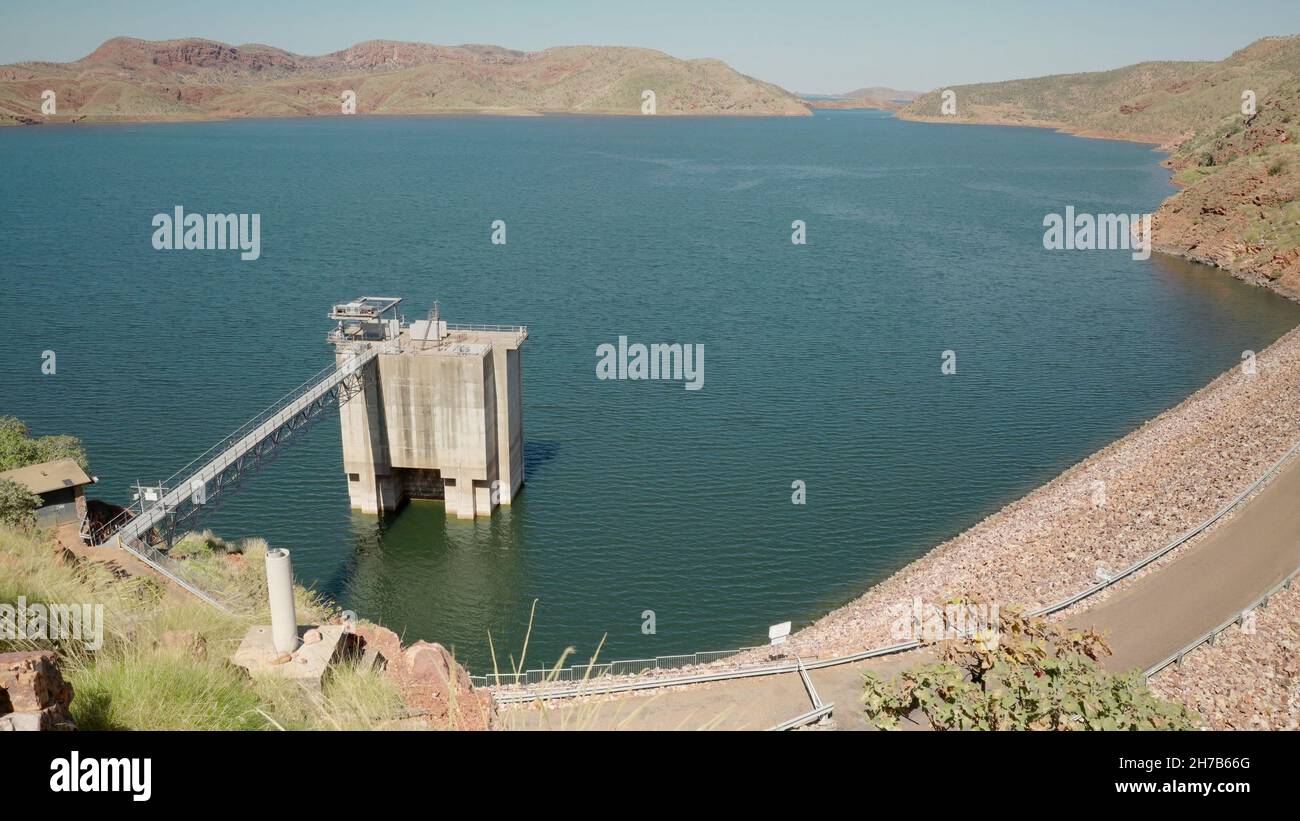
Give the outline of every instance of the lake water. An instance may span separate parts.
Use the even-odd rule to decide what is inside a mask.
[[[475,522],[447,520],[439,503],[416,503],[385,521],[349,512],[336,417],[329,416],[202,523],[228,538],[258,535],[292,550],[297,577],[406,636],[446,642],[477,672],[490,668],[489,631],[502,661],[519,654],[532,600],[539,600],[528,665],[551,662],[570,644],[583,660],[608,633],[604,658],[638,657],[761,644],[772,622],[806,623],[1150,418],[1300,322],[1300,306],[1183,261],[1118,252],[1044,251],[1042,221],[1046,212],[1149,213],[1173,190],[1148,146],[1071,138],[1044,130],[912,124],[876,112],[824,112],[798,119],[536,118],[338,119],[0,130],[0,285],[9,340],[0,359],[0,413],[23,417],[37,433],[75,433],[86,442],[101,497],[125,502],[131,482],[161,480],[330,361],[328,305],[363,293],[404,296],[407,318],[422,317],[435,298],[450,321],[527,324],[524,373],[527,486],[515,505]],[[262,258],[243,262],[233,251],[154,251],[151,218],[179,204],[188,211],[261,214]],[[705,386],[595,379],[596,347],[623,334],[635,341],[704,344]],[[490,244],[490,223],[506,220],[508,244]],[[807,245],[790,243],[794,219],[807,221]],[[42,351],[57,352],[57,374],[41,375]],[[940,373],[942,351],[956,351],[957,374]],[[794,481],[807,482],[807,505],[790,503]],[[642,632],[644,610],[655,611],[655,633]]]

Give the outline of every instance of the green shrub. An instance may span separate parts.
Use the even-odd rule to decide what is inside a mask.
[[[26,486],[7,479],[0,479],[0,523],[16,527],[23,527],[31,525],[34,521],[34,511],[40,506],[40,498],[28,490]]]
[[[902,718],[920,710],[936,730],[1036,730],[1195,729],[1196,717],[1181,705],[1161,701],[1151,694],[1140,674],[1113,675],[1098,668],[1097,657],[1110,652],[1103,638],[1093,631],[1068,631],[1012,611],[1000,613],[998,631],[987,631],[968,638],[947,640],[937,644],[941,661],[905,671],[889,683],[868,671],[862,698],[868,719],[882,729],[894,728]]]
[[[84,469],[88,469],[87,457],[83,446],[76,437],[59,435],[31,438],[25,424],[16,418],[0,416],[0,471],[4,471],[64,458],[72,458]]]

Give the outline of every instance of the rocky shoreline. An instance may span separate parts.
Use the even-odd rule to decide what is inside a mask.
[[[1191,75],[1162,85],[1143,75],[1132,88],[1118,80],[1097,80],[1095,75],[1056,77],[963,87],[949,92],[965,100],[960,114],[941,115],[935,91],[896,113],[901,120],[929,123],[1048,128],[1074,136],[1145,143],[1168,155],[1163,162],[1180,190],[1162,202],[1152,219],[1152,249],[1216,267],[1249,284],[1265,286],[1292,299],[1300,299],[1300,130],[1300,76],[1275,74],[1276,51],[1294,53],[1300,50],[1300,38],[1265,38],[1233,56],[1254,67],[1243,77],[1232,71],[1233,80],[1261,90],[1257,101],[1252,90],[1248,107],[1233,96],[1224,97],[1222,77],[1198,73],[1218,70],[1214,66],[1182,69]],[[1099,81],[1088,104],[1061,102],[1061,95]],[[1117,94],[1129,102],[1118,105]]]
[[[1160,697],[1180,702],[1199,713],[1213,730],[1300,730],[1300,584],[1272,597],[1267,607],[1257,609],[1253,633],[1236,626],[1221,634],[1214,646],[1202,646],[1188,655],[1180,666],[1172,666],[1151,678],[1151,689]]]
[[[952,125],[983,125],[990,126],[1050,129],[1058,133],[1081,138],[1140,143],[1150,145],[1156,150],[1164,152],[1172,151],[1178,143],[1177,139],[1171,140],[1165,135],[1141,135],[1125,132],[1073,127],[1060,121],[1004,116],[956,119],[948,116],[919,114],[904,108],[897,111],[896,115],[900,120],[922,123]]]
[[[1278,211],[1300,199],[1300,170],[1282,162],[1231,165],[1206,178],[1189,179],[1187,172],[1196,170],[1189,155],[1192,141],[1163,141],[1151,136],[1073,128],[1061,123],[1003,119],[955,120],[900,111],[895,116],[911,122],[1046,128],[1075,137],[1142,143],[1169,155],[1162,163],[1175,175],[1172,182],[1181,189],[1163,201],[1152,217],[1152,250],[1212,266],[1248,284],[1265,287],[1291,299],[1300,301],[1300,248],[1274,251],[1251,235],[1287,218]],[[1247,125],[1245,134],[1259,133],[1254,146],[1221,159],[1229,161],[1276,144],[1290,149],[1288,136],[1265,123]],[[1281,109],[1277,101],[1267,101],[1264,106]]]
[[[1114,573],[1157,550],[1223,507],[1275,463],[1294,442],[1300,429],[1300,331],[1297,327],[1258,355],[1255,375],[1235,367],[1175,407],[1064,472],[1060,476],[926,554],[854,600],[791,636],[787,650],[805,658],[837,656],[898,642],[890,627],[918,596],[924,604],[941,605],[957,596],[971,591],[1002,606],[1017,605],[1035,608],[1057,602],[1097,582],[1100,573]],[[1199,541],[1199,536],[1144,570],[1148,572],[1175,558]],[[1098,504],[1100,486],[1105,500]]]
[[[1300,87],[1261,101],[1258,110],[1223,133],[1198,135],[1181,143],[1164,163],[1177,174],[1173,181],[1184,188],[1163,202],[1152,219],[1153,249],[1220,268],[1248,283],[1265,286],[1292,299],[1300,299],[1300,247],[1296,243],[1300,221],[1300,149],[1293,140],[1292,125],[1300,115]]]
[[[952,539],[936,547],[853,600],[793,634],[781,649],[786,658],[827,659],[901,643],[896,624],[919,603],[940,606],[967,593],[1000,607],[1019,605],[1033,609],[1058,602],[1097,583],[1100,573],[1116,573],[1165,546],[1224,507],[1279,461],[1300,435],[1300,330],[1298,326],[1257,355],[1255,374],[1234,367],[1180,403]],[[1166,694],[1199,711],[1216,726],[1246,727],[1255,715],[1248,676],[1279,665],[1254,667],[1236,657],[1224,659],[1216,648],[1201,648],[1195,654],[1219,653],[1205,661],[1154,677]],[[1239,507],[1202,533],[1130,577],[1053,616],[1067,619],[1184,555],[1211,532],[1243,511]],[[772,663],[772,648],[761,647],[705,665],[652,671],[636,678],[664,678]],[[1246,637],[1243,653],[1274,660],[1295,655],[1286,635],[1261,627],[1257,636]],[[1216,681],[1226,665],[1238,679],[1227,690]],[[1269,679],[1260,686],[1276,689],[1283,678],[1269,671],[1259,673]],[[1290,690],[1300,689],[1300,676],[1291,662]],[[1290,612],[1290,634],[1299,632],[1297,612]],[[598,700],[618,700],[638,693],[594,696]],[[1203,711],[1206,698],[1216,705],[1212,715]],[[510,709],[536,707],[534,702]]]

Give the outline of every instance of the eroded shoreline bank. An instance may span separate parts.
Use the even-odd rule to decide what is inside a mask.
[[[1234,142],[1235,131],[1208,144],[1226,165],[1211,176],[1187,179],[1183,175],[1200,170],[1191,150],[1204,135],[1193,133],[1176,137],[1079,128],[1064,122],[1045,120],[1016,120],[1008,118],[958,119],[899,111],[894,115],[902,121],[942,125],[975,125],[1048,129],[1067,136],[1144,144],[1164,155],[1160,164],[1170,172],[1170,183],[1179,189],[1162,201],[1153,214],[1151,249],[1215,268],[1247,284],[1264,287],[1289,299],[1300,301],[1300,249],[1276,250],[1269,257],[1260,237],[1250,238],[1268,226],[1264,210],[1295,199],[1295,175],[1285,161],[1265,169],[1253,167],[1247,160],[1264,157],[1273,143],[1292,149],[1283,129],[1292,116],[1281,102],[1269,101],[1261,111],[1262,120],[1252,117],[1243,128],[1241,145]],[[1252,225],[1244,213],[1257,213],[1258,221]]]

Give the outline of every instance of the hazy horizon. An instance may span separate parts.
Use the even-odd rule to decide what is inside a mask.
[[[87,2],[83,0],[50,0],[34,8],[0,8],[0,65],[33,60],[67,62],[84,57],[105,41],[121,35],[156,40],[196,37],[236,44],[260,43],[307,55],[327,54],[367,40],[400,40],[452,45],[478,43],[528,51],[566,45],[634,46],[656,49],[682,59],[718,58],[743,73],[804,94],[837,94],[870,85],[921,92],[941,86],[1110,69],[1150,60],[1218,60],[1262,37],[1300,32],[1300,4],[1269,0],[1239,3],[1227,14],[1207,0],[1149,3],[1139,7],[1116,2],[1096,2],[1080,8],[1052,7],[1012,0],[975,7],[939,0],[911,4],[906,7],[821,0],[796,11],[768,0],[707,6],[674,0],[658,3],[649,16],[643,4],[573,0],[558,8],[542,8],[517,0],[503,0],[490,11],[454,3],[382,0],[366,3],[286,1],[273,6],[248,0],[228,0],[216,16],[211,5],[188,2]],[[1208,14],[1217,17],[1211,32],[1202,24]]]

